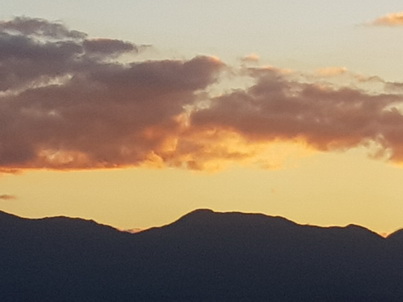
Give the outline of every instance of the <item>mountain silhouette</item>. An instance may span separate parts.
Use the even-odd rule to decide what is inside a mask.
[[[403,229],[384,238],[369,230],[355,225],[328,228],[298,224],[281,217],[273,217],[260,214],[219,213],[204,209],[191,212],[171,224],[133,234],[83,219],[60,217],[37,219],[26,219],[0,212],[0,301],[265,301],[403,301]]]

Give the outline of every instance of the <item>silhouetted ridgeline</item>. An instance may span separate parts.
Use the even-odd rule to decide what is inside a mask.
[[[170,225],[133,234],[127,233],[90,221],[61,217],[31,220],[0,212],[0,301],[213,301],[403,301],[403,231],[398,231],[385,239],[366,229],[355,225],[327,228],[299,225],[283,218],[254,214],[230,213],[218,213],[208,210],[198,210],[186,215]]]

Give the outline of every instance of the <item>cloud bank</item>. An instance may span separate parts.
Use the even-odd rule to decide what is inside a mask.
[[[272,67],[241,67],[231,75],[247,76],[251,84],[245,89],[222,90],[218,95],[210,93],[212,86],[217,87],[225,76],[224,69],[237,70],[212,56],[197,56],[191,59],[175,60],[171,59],[142,61],[135,58],[141,47],[133,43],[114,39],[89,38],[87,34],[69,29],[62,24],[40,19],[17,18],[0,24],[0,171],[11,171],[26,169],[91,169],[149,165],[161,167],[168,166],[202,170],[221,168],[223,164],[243,162],[256,163],[265,167],[273,167],[275,158],[266,151],[269,145],[280,142],[292,142],[313,150],[332,151],[367,146],[373,155],[397,162],[403,161],[403,127],[401,83],[387,83],[377,80],[384,89],[374,93],[359,87],[361,81],[352,77],[356,85],[340,86],[326,82],[329,76],[349,74],[346,69],[322,69],[312,78]],[[131,62],[119,60],[122,54],[134,56]]]

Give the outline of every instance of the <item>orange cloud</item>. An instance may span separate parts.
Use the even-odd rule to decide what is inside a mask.
[[[403,26],[403,12],[398,12],[400,13],[392,13],[381,17],[377,19],[372,22],[373,25],[382,26]]]
[[[183,132],[177,142],[177,144],[173,150],[164,154],[164,160],[168,165],[196,170],[205,170],[213,172],[227,167],[235,162],[239,164],[246,163],[257,157],[263,151],[263,145],[247,141],[243,136],[235,132],[224,129],[210,129],[206,128],[190,127],[187,131]]]
[[[250,53],[252,54],[249,54],[241,58],[241,61],[247,63],[258,63],[260,59],[260,56],[254,53]]]
[[[316,70],[316,73],[321,76],[335,76],[343,74],[347,72],[348,71],[347,68],[343,67],[327,67],[325,68],[321,68]]]

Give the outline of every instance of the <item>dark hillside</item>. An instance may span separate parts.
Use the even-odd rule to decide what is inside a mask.
[[[327,228],[299,225],[286,219],[258,214],[228,213],[217,213],[210,210],[197,210],[184,216],[172,224],[134,234],[126,233],[91,221],[61,217],[33,220],[21,218],[0,212],[0,301],[7,301],[403,301],[403,242],[400,231],[386,239],[364,228],[355,225]]]

